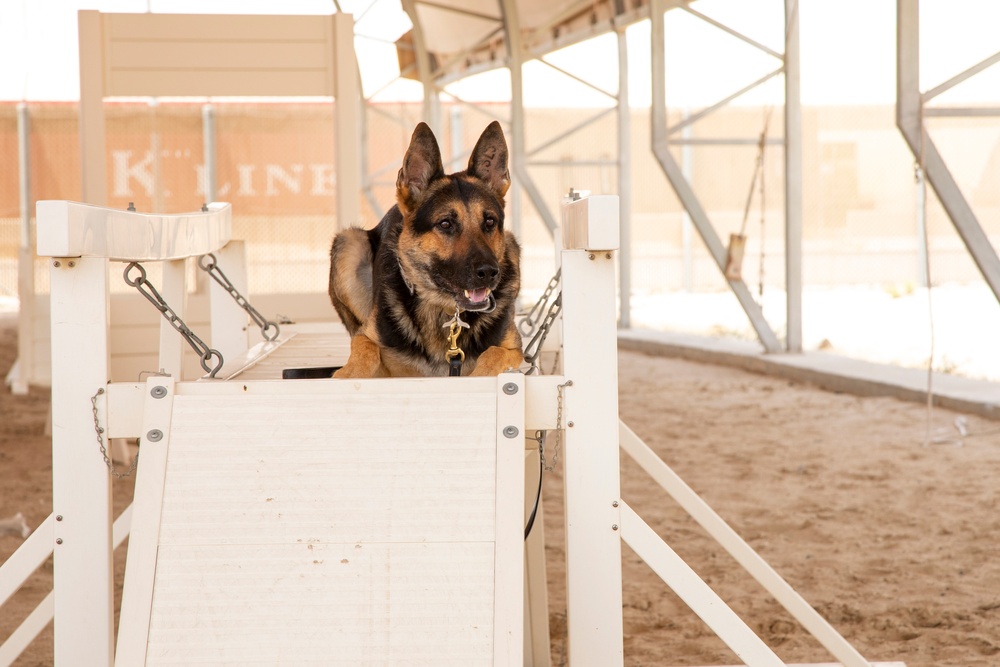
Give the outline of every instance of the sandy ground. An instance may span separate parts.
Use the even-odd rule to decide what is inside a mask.
[[[912,667],[982,667],[1000,665],[1000,423],[969,416],[964,423],[964,436],[953,426],[958,414],[935,409],[928,428],[935,443],[928,445],[925,407],[886,398],[858,398],[722,367],[622,353],[620,407],[623,419],[729,521],[796,589],[871,660],[904,662]],[[832,658],[810,637],[633,463],[623,460],[622,495],[787,662],[828,662]],[[627,547],[623,549],[626,665],[733,665],[739,661]],[[44,429],[49,397],[40,389],[21,397],[0,393],[0,519],[21,511],[32,528],[49,514],[51,487],[50,447]],[[565,665],[565,612],[560,467],[546,477],[544,518],[547,541],[554,665]],[[0,610],[0,639],[5,638],[52,587],[50,561]],[[32,645],[17,666],[51,665],[51,628]],[[10,322],[0,326],[0,373],[6,373],[14,357],[14,331]],[[19,535],[0,535],[0,560],[6,559],[23,540]],[[117,510],[131,498],[130,482],[114,483]]]

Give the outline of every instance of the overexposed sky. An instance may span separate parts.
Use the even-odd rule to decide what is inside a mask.
[[[0,12],[0,100],[78,100],[76,10],[83,8],[112,12],[322,14],[334,12],[332,0],[23,0],[2,0]],[[895,94],[895,0],[803,0],[800,9],[801,35],[802,101],[807,105],[850,104],[892,104]],[[683,11],[669,11],[666,18],[667,104],[696,107],[713,103],[779,66],[775,59]],[[1000,2],[993,0],[921,0],[922,88],[933,87],[1000,50]],[[383,88],[398,73],[392,41],[411,27],[397,0],[343,0],[342,7],[356,16],[356,42],[366,95]],[[783,0],[700,0],[691,7],[734,28],[777,51],[782,51]],[[525,103],[531,107],[608,106],[611,100],[535,61],[525,66]],[[617,88],[617,45],[613,34],[549,55],[549,61],[614,93]],[[640,22],[628,29],[630,103],[634,106],[649,106],[649,22]],[[1000,104],[1000,66],[993,66],[938,99],[944,104]],[[449,89],[469,101],[506,100],[509,77],[499,70],[455,84]],[[781,102],[781,79],[776,77],[766,86],[745,96],[736,103]],[[377,100],[419,99],[421,87],[410,80],[387,87]]]

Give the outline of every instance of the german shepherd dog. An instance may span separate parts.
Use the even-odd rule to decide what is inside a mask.
[[[515,303],[520,287],[520,247],[511,233],[504,230],[504,196],[510,184],[507,144],[498,121],[488,125],[476,144],[465,171],[445,175],[437,140],[426,123],[417,124],[396,179],[396,203],[372,230],[352,228],[336,235],[332,243],[329,289],[331,301],[351,337],[350,358],[333,376],[339,378],[439,376],[458,374],[485,376],[520,367],[523,362],[521,339],[514,320]],[[448,335],[458,333],[453,345]]]

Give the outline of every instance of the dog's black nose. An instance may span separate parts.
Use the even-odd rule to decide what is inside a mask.
[[[496,278],[499,273],[499,266],[495,263],[485,263],[487,264],[482,264],[476,268],[476,274],[479,279],[484,280],[491,280]]]

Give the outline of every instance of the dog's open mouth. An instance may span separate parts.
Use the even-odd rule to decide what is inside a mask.
[[[491,310],[495,307],[495,300],[489,288],[477,288],[470,290],[464,290],[462,296],[456,299],[458,306],[464,310],[477,312]]]

